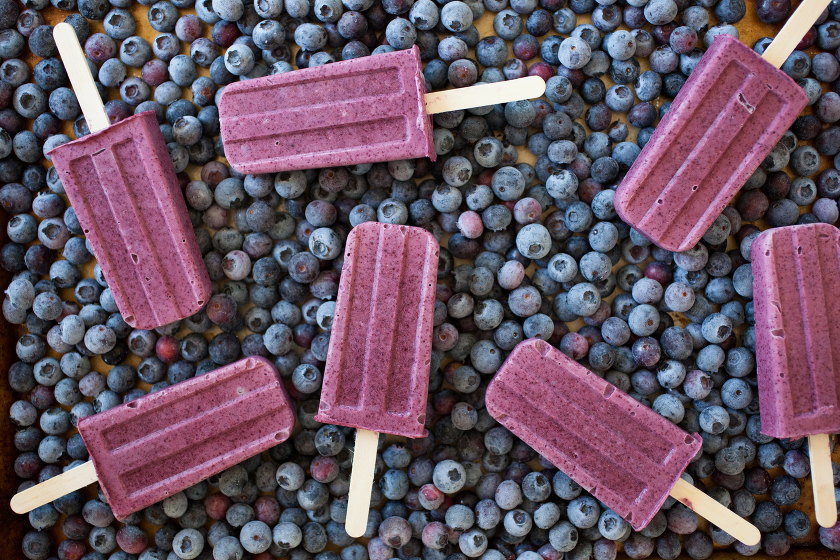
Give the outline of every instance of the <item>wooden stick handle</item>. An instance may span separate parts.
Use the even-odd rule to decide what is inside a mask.
[[[106,113],[98,91],[96,87],[74,29],[68,24],[63,22],[56,25],[53,32],[55,42],[79,103],[84,114],[87,125],[90,132],[95,132],[105,129],[110,125],[110,121]]]
[[[356,538],[363,536],[367,528],[368,516],[370,505],[371,495],[379,436],[377,432],[361,429],[357,429],[351,475],[345,530],[351,537]]]
[[[781,67],[804,36],[829,4],[830,0],[803,0],[794,13],[789,18],[783,27],[763,54],[765,60],[777,68]]]
[[[725,531],[730,535],[743,543],[751,546],[759,543],[761,538],[760,531],[750,523],[683,479],[679,479],[674,487],[670,490],[670,495],[683,504]]]
[[[546,84],[544,80],[538,76],[530,76],[513,80],[479,85],[477,84],[471,87],[459,88],[426,94],[424,98],[427,114],[435,114],[444,112],[478,107],[540,97],[545,91]]]
[[[15,495],[10,502],[11,508],[15,513],[22,514],[49,503],[56,499],[97,481],[97,477],[92,460],[71,469]]]
[[[826,434],[808,435],[809,451],[812,483],[815,505],[815,515],[820,526],[828,528],[832,527],[837,523],[838,513],[835,498],[835,490],[833,482],[833,473],[830,446],[830,436]]]

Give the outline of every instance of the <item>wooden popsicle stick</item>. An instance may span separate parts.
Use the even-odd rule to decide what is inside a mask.
[[[97,477],[93,462],[89,461],[49,479],[13,496],[10,504],[12,509],[15,513],[22,514],[49,503],[54,500],[97,481]]]
[[[345,529],[349,536],[356,538],[363,536],[367,528],[369,510],[379,437],[377,432],[357,428],[352,466],[347,512],[346,516]]]
[[[804,36],[810,29],[828,5],[831,0],[803,0],[765,51],[762,58],[777,68],[781,67]]]
[[[68,24],[63,22],[56,25],[53,32],[55,42],[81,108],[90,132],[97,132],[108,127],[110,122],[88,66],[74,29]]]
[[[750,523],[680,477],[669,495],[728,533],[730,535],[743,543],[751,546],[759,543],[761,538],[760,531]]]
[[[837,522],[838,516],[833,479],[833,472],[831,459],[830,438],[829,434],[808,435],[808,441],[812,483],[815,506],[815,515],[820,526],[828,528],[833,527]]]
[[[540,97],[545,91],[546,84],[544,80],[538,76],[531,76],[513,80],[486,84],[428,93],[424,96],[425,106],[427,114],[435,114],[444,112],[478,107]]]

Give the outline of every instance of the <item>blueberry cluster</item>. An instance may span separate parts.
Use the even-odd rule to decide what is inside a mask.
[[[751,8],[764,23],[781,23],[792,13],[790,0],[313,0],[143,0],[148,22],[134,20],[143,10],[127,0],[36,0],[0,0],[0,204],[9,218],[0,264],[12,276],[1,308],[6,321],[22,327],[7,382],[20,397],[10,408],[18,454],[14,466],[24,489],[89,459],[76,427],[79,420],[253,354],[272,359],[296,402],[299,430],[290,440],[117,523],[104,495],[75,491],[31,512],[22,551],[29,560],[233,560],[287,557],[293,560],[563,560],[613,560],[620,551],[632,558],[708,558],[719,544],[745,555],[780,555],[814,531],[799,499],[809,470],[807,442],[763,436],[756,386],[750,245],[762,227],[838,221],[840,173],[840,1],[834,0],[781,69],[808,93],[810,104],[696,246],[677,255],[657,247],[616,217],[613,192],[717,34],[739,35],[735,26]],[[133,329],[125,323],[45,152],[89,132],[45,19],[62,11],[76,31],[112,123],[142,111],[154,111],[182,186],[214,294],[199,314],[151,331]],[[224,164],[216,101],[228,83],[416,46],[420,48],[428,90],[537,75],[546,80],[546,97],[435,115],[433,139],[437,162],[426,159],[244,176]],[[315,422],[347,233],[365,220],[421,226],[441,241],[427,417],[428,437],[401,443],[381,441],[365,546],[344,532],[354,430]],[[696,514],[670,498],[648,527],[638,532],[492,419],[484,408],[484,390],[512,348],[534,336],[546,340],[682,428],[702,434],[703,450],[686,471],[696,485],[762,530],[761,545],[745,546],[714,525],[704,528]],[[840,525],[818,531],[823,546],[840,551]],[[483,18],[492,33],[481,36],[474,24]],[[764,37],[753,46],[760,53],[771,41]],[[149,25],[154,31],[151,42],[139,35]]]

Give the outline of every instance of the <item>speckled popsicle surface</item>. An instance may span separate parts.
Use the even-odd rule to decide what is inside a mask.
[[[819,223],[784,227],[767,230],[755,239],[751,247],[754,300],[756,353],[762,433],[781,438],[793,438],[816,434],[840,432],[840,266],[840,230],[830,224]]]
[[[354,228],[348,236],[324,375],[318,421],[410,437],[423,437],[425,421],[432,339],[433,315],[437,276],[439,245],[430,233],[421,228],[372,222],[366,222]]]
[[[236,83],[226,87],[219,101],[221,131],[226,157],[233,167],[243,173],[252,174],[426,157],[435,160],[431,119],[426,113],[424,104],[425,84],[418,49],[415,45],[412,49],[354,59]]]
[[[134,328],[149,330],[195,314],[204,306],[210,296],[211,284],[189,217],[185,201],[154,112],[148,111],[128,118],[99,131],[55,148],[50,155],[81,226],[99,264],[124,320]]]
[[[505,427],[639,530],[650,522],[689,463],[701,449],[702,441],[697,434],[691,435],[576,362],[543,340],[530,338],[516,346],[489,385],[485,397],[488,412]]]
[[[674,100],[669,110],[616,190],[615,208],[621,218],[660,247],[673,251],[684,251],[694,246],[794,121],[809,100],[804,92],[791,78],[765,61],[746,45],[727,35],[718,35]]]
[[[79,424],[79,430],[93,461],[99,482],[116,517],[121,519],[226,469],[283,441],[291,435],[295,422],[294,407],[276,369],[270,361],[261,357],[249,357],[82,420]]]

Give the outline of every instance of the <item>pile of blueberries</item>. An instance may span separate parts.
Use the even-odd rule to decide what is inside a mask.
[[[117,523],[103,495],[79,490],[31,512],[22,552],[29,560],[269,560],[410,560],[613,560],[620,551],[632,558],[708,558],[717,544],[745,554],[781,555],[816,533],[799,497],[809,475],[807,442],[763,436],[756,386],[750,245],[761,227],[838,221],[840,130],[840,1],[834,0],[782,69],[807,92],[810,104],[698,245],[682,254],[659,249],[618,219],[613,204],[614,191],[716,34],[733,34],[749,8],[765,23],[782,23],[791,12],[791,0],[350,0],[139,0],[57,0],[0,0],[0,204],[9,218],[0,264],[12,277],[1,308],[6,321],[22,327],[7,383],[20,397],[10,408],[18,453],[14,468],[23,489],[88,460],[88,451],[73,427],[83,418],[253,354],[273,359],[296,403],[299,431],[292,439]],[[74,26],[112,122],[154,110],[180,180],[215,294],[201,313],[153,331],[133,330],[123,319],[45,153],[70,139],[63,129],[82,137],[88,130],[44,17]],[[434,115],[435,163],[426,159],[245,176],[224,165],[216,101],[230,82],[412,47],[419,45],[429,91],[536,75],[547,80],[546,98]],[[314,421],[342,264],[343,242],[352,227],[367,220],[424,227],[441,241],[426,438],[381,445],[366,538],[358,544],[344,531],[354,430]],[[648,527],[638,532],[492,419],[483,405],[486,386],[517,342],[541,337],[681,427],[702,434],[703,450],[686,471],[695,484],[763,531],[761,545],[745,546],[670,498]],[[818,531],[821,545],[840,551],[840,525]],[[141,38],[134,15],[146,12],[154,39]],[[484,17],[494,33],[481,37],[474,24]],[[538,158],[533,166],[518,159],[525,149]]]

